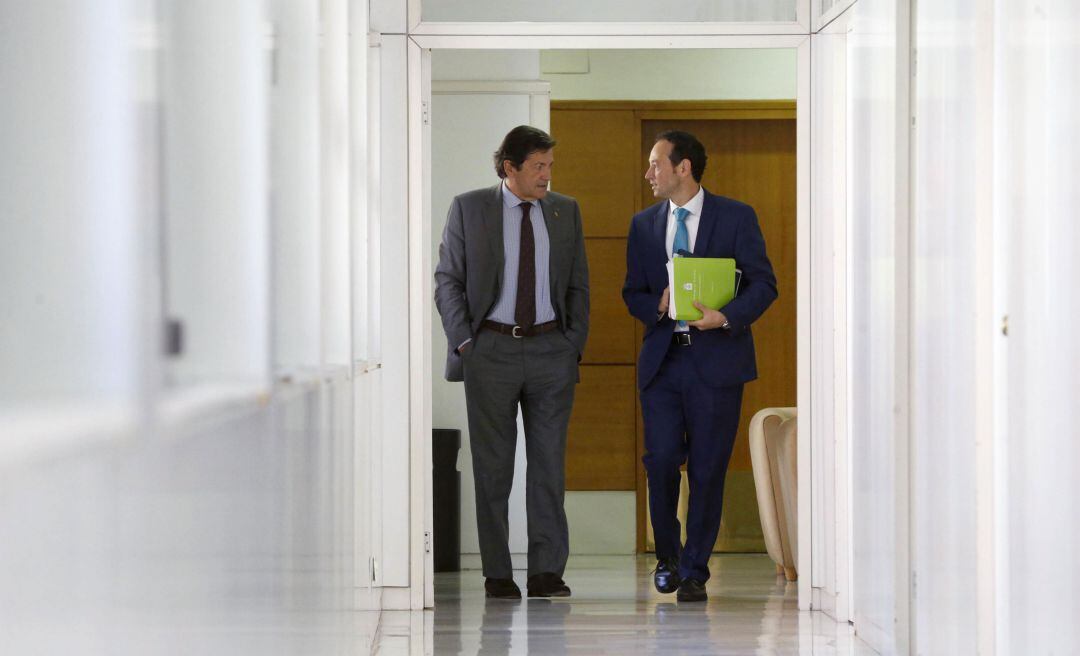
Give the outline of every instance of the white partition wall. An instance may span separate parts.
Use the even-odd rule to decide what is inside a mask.
[[[271,148],[270,183],[274,269],[274,363],[280,374],[295,374],[320,363],[320,271],[309,264],[318,261],[321,253],[320,224],[314,218],[320,216],[320,181],[319,44],[319,14],[317,3],[277,0],[271,5],[276,55],[276,71],[270,92]]]
[[[269,371],[269,297],[264,282],[269,272],[269,232],[267,224],[268,130],[268,65],[266,12],[262,2],[250,0],[227,4],[200,1],[170,4],[163,15],[163,157],[165,213],[164,312],[183,325],[184,345],[169,369],[171,383],[180,385],[220,382],[263,383]]]
[[[849,329],[847,301],[850,290],[848,271],[848,188],[849,144],[847,131],[848,97],[848,34],[850,14],[843,14],[812,38],[812,144],[812,214],[816,228],[812,233],[811,266],[820,294],[812,305],[813,325],[823,327],[814,337],[818,344],[811,357],[812,391],[819,412],[814,413],[811,450],[813,478],[811,500],[813,516],[811,585],[813,590],[813,606],[842,622],[851,620],[851,554],[849,387],[848,369]]]
[[[848,133],[850,160],[848,185],[849,203],[848,245],[850,274],[850,422],[852,489],[853,620],[857,634],[881,652],[892,653],[905,628],[896,624],[903,582],[898,580],[898,572],[906,569],[904,537],[899,527],[902,475],[897,466],[902,462],[906,434],[898,430],[897,417],[903,415],[901,375],[906,369],[900,325],[908,320],[904,307],[906,281],[897,271],[908,259],[902,235],[907,218],[898,211],[898,168],[906,159],[895,134],[904,114],[899,109],[897,68],[898,44],[897,3],[890,0],[861,0],[854,5],[848,38]]]
[[[0,14],[0,138],[0,312],[0,453],[44,449],[84,421],[101,424],[88,433],[112,433],[132,428],[141,379],[142,354],[128,347],[142,337],[144,294],[154,284],[139,277],[147,236],[137,215],[136,142],[131,126],[136,120],[136,63],[129,53],[126,25],[134,19],[125,2],[113,1],[68,8],[68,3],[49,1],[37,3],[3,3]],[[84,76],[94,76],[96,85],[78,84]]]
[[[323,0],[319,3],[321,20],[320,72],[319,76],[321,176],[321,294],[322,344],[321,363],[342,370],[347,369],[351,359],[351,325],[349,313],[350,266],[350,192],[352,156],[350,138],[351,125],[349,110],[349,19],[350,9],[348,0]]]
[[[998,250],[1008,261],[1000,276],[1008,319],[1008,338],[1001,336],[1001,317],[993,317],[996,334],[1008,359],[1008,391],[998,415],[1005,427],[1000,445],[998,471],[998,522],[997,653],[1024,654],[1070,653],[1080,641],[1080,601],[1074,588],[1080,569],[1075,555],[1080,547],[1080,429],[1074,411],[1080,392],[1080,346],[1074,334],[1080,312],[1080,232],[1077,221],[1080,193],[1075,174],[1080,168],[1080,86],[1075,65],[1080,59],[1080,11],[1073,1],[1001,0],[995,4],[996,125],[994,158],[995,210],[1002,236]]]
[[[0,106],[0,227],[0,300],[0,632],[5,652],[147,654],[187,651],[208,654],[316,652],[306,641],[301,611],[341,611],[354,603],[353,503],[365,511],[369,480],[353,476],[353,406],[380,407],[369,398],[378,385],[352,383],[346,369],[324,367],[320,354],[350,358],[346,261],[320,258],[319,241],[348,250],[350,234],[343,184],[333,184],[333,220],[320,222],[319,181],[348,179],[350,171],[337,152],[326,155],[317,130],[319,110],[341,119],[341,89],[340,60],[332,65],[334,85],[317,86],[318,17],[340,20],[343,2],[318,13],[313,5],[259,2],[6,2],[0,9],[0,86],[7,92]],[[182,320],[185,334],[175,358],[163,350],[162,327],[166,315]],[[288,634],[288,641],[244,629],[257,616]],[[345,58],[337,26],[337,44],[322,49],[324,58]],[[341,634],[360,638],[364,628],[344,620]],[[283,41],[275,41],[274,17],[289,25]],[[320,332],[320,310],[335,326]],[[313,372],[302,380],[292,375],[301,366]],[[361,422],[361,438],[379,422]]]
[[[381,543],[375,548],[382,558],[376,562],[374,580],[376,585],[399,590],[383,593],[383,601],[389,607],[408,608],[407,588],[411,585],[409,571],[412,541],[419,537],[410,534],[410,462],[413,455],[410,443],[410,360],[409,337],[410,303],[408,123],[407,37],[399,35],[382,35],[378,43],[377,64],[378,141],[371,144],[377,151],[379,186],[371,192],[378,195],[370,218],[377,223],[379,259],[379,315],[372,354],[380,364],[380,433],[374,437],[379,443],[376,465],[379,469],[376,501],[381,507]]]
[[[918,653],[976,653],[976,631],[980,581],[993,580],[993,570],[980,571],[979,550],[992,547],[991,529],[979,526],[978,495],[992,488],[979,489],[980,449],[992,450],[992,400],[993,368],[992,337],[995,327],[986,304],[993,282],[991,166],[992,149],[991,36],[982,2],[957,2],[920,5],[914,27],[918,63],[915,98],[912,225],[911,366],[912,523],[911,566],[913,579],[912,650]]]

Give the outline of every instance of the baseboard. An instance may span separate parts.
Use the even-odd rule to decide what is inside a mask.
[[[847,622],[847,618],[840,619],[836,617],[837,601],[837,594],[826,591],[822,588],[812,588],[812,609],[821,611],[834,620]]]
[[[863,616],[856,612],[853,624],[856,636],[868,644],[876,651],[881,654],[892,653],[893,647],[892,640],[885,630]]]
[[[364,588],[356,587],[354,593],[354,610],[361,611],[378,610],[382,610],[382,594],[383,588],[377,587]]]
[[[381,589],[382,591],[382,610],[414,610],[411,606],[412,600],[411,589],[406,587],[385,587]]]

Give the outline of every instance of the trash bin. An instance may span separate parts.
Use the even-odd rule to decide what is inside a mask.
[[[456,429],[434,429],[432,437],[433,483],[433,504],[434,546],[433,563],[435,572],[460,572],[460,474],[456,467],[461,438],[461,431]]]

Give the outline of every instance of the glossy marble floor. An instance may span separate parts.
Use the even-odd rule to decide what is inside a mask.
[[[59,613],[0,614],[0,654],[144,656],[150,655],[253,656],[400,656],[453,654],[630,655],[646,654],[817,655],[862,655],[875,653],[853,635],[848,624],[838,624],[821,614],[797,610],[795,585],[775,576],[772,562],[760,555],[726,555],[713,558],[708,603],[679,605],[673,595],[659,595],[650,584],[651,557],[572,557],[565,578],[574,591],[571,599],[506,601],[485,599],[481,574],[477,571],[436,575],[436,606],[435,610],[366,612],[315,610],[320,604],[303,604],[313,610],[259,609],[259,604],[233,604],[182,611],[168,606],[129,608],[122,612]],[[524,587],[524,572],[515,572],[519,583]]]
[[[506,601],[485,600],[479,571],[436,575],[436,609],[425,613],[383,612],[374,647],[376,654],[579,654],[583,655],[678,654],[771,654],[859,655],[876,653],[855,637],[848,624],[838,624],[819,613],[800,612],[797,608],[795,585],[776,577],[770,559],[756,555],[723,555],[712,559],[708,604],[677,604],[674,595],[661,595],[652,588],[649,573],[654,561],[645,557],[572,557],[565,578],[573,591],[571,599]],[[524,587],[524,572],[517,572],[518,583]]]

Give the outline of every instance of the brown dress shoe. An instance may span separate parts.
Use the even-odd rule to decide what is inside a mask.
[[[485,589],[486,597],[490,598],[507,599],[521,599],[521,593],[520,589],[512,579],[492,578],[485,578]]]
[[[569,597],[571,594],[571,590],[557,574],[546,572],[530,576],[527,581],[527,589],[529,597],[538,597],[542,598],[555,597]]]

